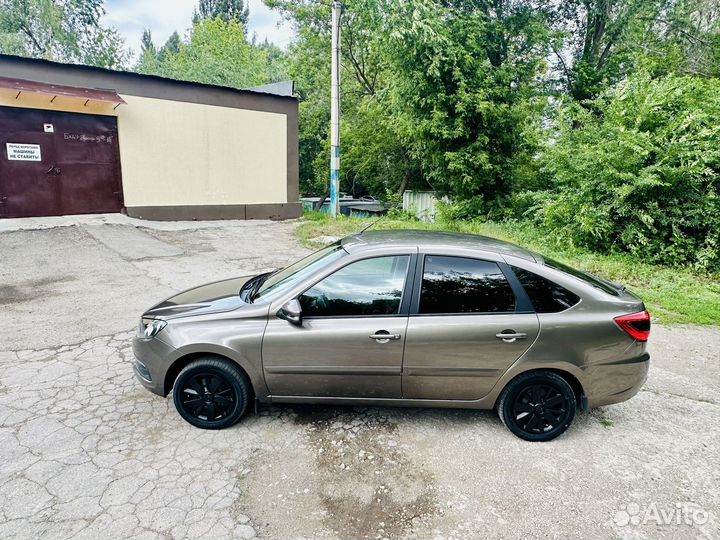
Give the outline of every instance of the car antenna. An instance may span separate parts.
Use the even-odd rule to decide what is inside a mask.
[[[378,223],[386,218],[386,216],[381,216],[365,227],[356,234],[361,234],[365,232],[371,228]]]

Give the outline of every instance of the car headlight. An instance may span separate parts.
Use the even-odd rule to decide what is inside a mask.
[[[167,324],[165,320],[158,319],[142,318],[139,330],[141,336],[147,339],[152,338],[158,334]]]

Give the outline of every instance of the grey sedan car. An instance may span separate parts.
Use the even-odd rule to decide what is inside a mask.
[[[578,410],[625,401],[637,393],[646,379],[650,361],[646,347],[651,319],[641,300],[623,287],[569,267],[512,244],[482,236],[420,231],[374,231],[350,236],[277,272],[220,281],[194,288],[167,299],[144,313],[133,345],[136,376],[145,387],[164,397],[172,391],[175,405],[182,418],[199,428],[218,429],[233,425],[247,409],[260,403],[305,403],[497,409],[500,419],[515,435],[530,441],[547,441],[566,431]]]

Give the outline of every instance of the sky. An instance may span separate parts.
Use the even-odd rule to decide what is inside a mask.
[[[153,40],[157,46],[161,46],[176,29],[182,37],[191,25],[192,14],[198,0],[105,0],[106,15],[103,20],[104,24],[115,27],[125,39],[127,47],[134,50],[137,56],[140,46],[140,41],[143,30],[148,27],[152,32]],[[249,0],[249,38],[256,32],[259,42],[266,38],[284,49],[293,37],[291,27],[286,21],[278,28],[281,18],[263,4],[261,0]]]

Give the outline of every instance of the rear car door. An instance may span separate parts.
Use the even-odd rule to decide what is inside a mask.
[[[403,365],[402,388],[403,397],[409,399],[476,400],[488,394],[499,378],[534,342],[539,332],[538,319],[524,291],[507,264],[498,260],[487,260],[475,257],[427,253],[418,261],[413,300],[410,310]]]
[[[410,287],[407,283],[410,267],[414,267],[415,255],[408,253],[367,258],[351,262],[313,285],[298,297],[302,310],[302,325],[298,326],[277,318],[271,318],[264,335],[262,353],[266,382],[272,396],[294,396],[400,398],[402,359],[410,297]]]

